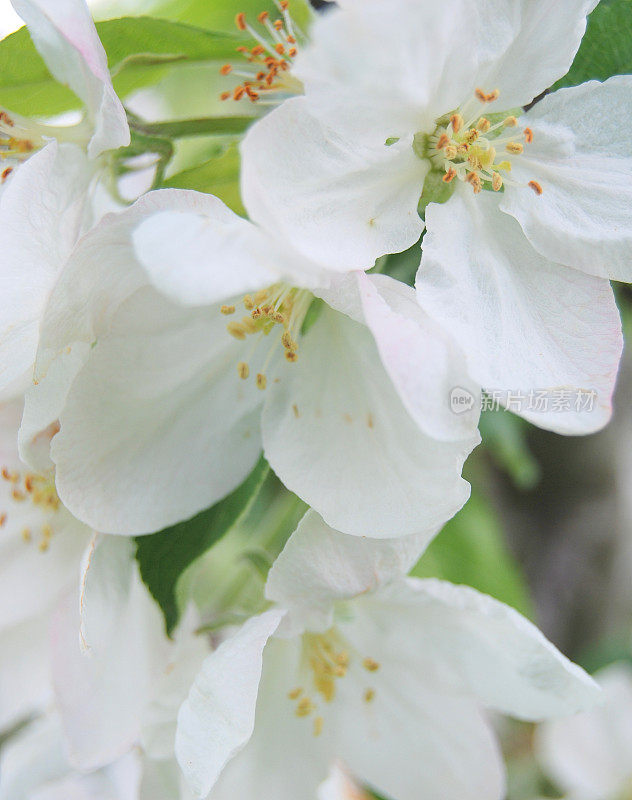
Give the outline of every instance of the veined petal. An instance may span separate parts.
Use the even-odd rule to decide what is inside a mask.
[[[98,339],[89,359],[73,383],[60,418],[61,430],[52,441],[51,456],[57,467],[56,480],[59,495],[70,510],[98,530],[113,533],[135,534],[150,533],[185,519],[212,505],[239,485],[249,473],[260,455],[259,410],[262,398],[253,381],[240,381],[236,367],[243,359],[244,343],[234,340],[226,330],[226,319],[218,306],[193,309],[175,306],[149,287],[135,293],[112,318],[110,332]]]
[[[266,585],[266,597],[289,611],[289,620],[300,629],[325,630],[332,626],[333,603],[376,589],[379,584],[406,574],[420,557],[426,543],[423,536],[411,536],[388,540],[367,540],[342,534],[326,525],[316,512],[309,510],[270,569]]]
[[[522,719],[539,720],[586,710],[595,706],[600,696],[599,687],[582,669],[565,658],[540,632],[535,626],[510,607],[470,588],[432,579],[424,580],[410,578],[385,587],[381,592],[356,600],[357,605],[364,608],[368,622],[359,635],[349,629],[349,635],[359,636],[355,646],[375,651],[375,656],[382,664],[380,672],[386,675],[393,664],[407,669],[421,681],[429,682],[445,693],[470,694],[486,706]]]
[[[3,299],[0,312],[0,388],[4,387],[32,369],[38,342],[39,323],[49,294],[80,233],[86,192],[91,177],[86,160],[80,149],[72,145],[60,145],[52,142],[22,165],[0,197],[0,250],[2,254],[0,273],[0,293]]]
[[[378,256],[403,250],[415,243],[423,231],[423,224],[416,211],[428,166],[416,157],[408,140],[388,147],[382,142],[370,147],[340,136],[333,129],[324,127],[309,112],[306,98],[295,98],[286,102],[251,127],[242,144],[242,195],[251,218],[306,257],[336,271],[370,268]]]
[[[455,442],[440,442],[424,434],[406,411],[385,372],[369,330],[345,316],[326,307],[301,341],[299,360],[268,384],[262,422],[264,449],[271,466],[287,487],[301,496],[335,529],[355,535],[388,538],[421,533],[429,539],[464,504],[470,489],[460,475],[465,458],[478,442],[477,435]]]
[[[466,354],[470,373],[488,392],[498,391],[500,402],[541,427],[567,434],[587,433],[601,428],[610,418],[612,397],[622,345],[620,322],[609,282],[549,261],[535,252],[514,220],[498,211],[497,199],[486,192],[474,196],[466,186],[443,205],[431,204],[427,210],[428,232],[424,241],[422,263],[417,278],[417,297],[423,309],[447,328]],[[545,405],[531,398],[541,391],[547,397]]]
[[[13,7],[26,23],[33,40],[55,78],[72,89],[86,105],[94,130],[88,149],[88,155],[94,159],[104,151],[128,145],[131,140],[125,111],[113,88],[107,63],[107,57],[100,41],[89,10],[84,0],[56,0],[52,3],[48,0],[12,0]]]
[[[190,787],[200,797],[205,797],[213,787],[225,766],[248,742],[254,729],[256,707],[265,646],[278,627],[285,612],[275,609],[250,619],[233,637],[227,640],[206,659],[179,713],[176,740],[176,755]]]
[[[365,320],[374,337],[384,366],[402,402],[419,427],[428,435],[440,440],[454,441],[475,435],[480,412],[480,387],[468,376],[465,357],[452,340],[447,329],[443,328],[420,308],[413,289],[387,276],[358,273],[357,278]],[[451,404],[451,393],[456,389],[468,393],[472,399],[470,407],[457,414]]]
[[[568,72],[585,32],[587,16],[600,0],[539,0],[535,4],[529,0],[501,0],[501,2],[477,5],[479,37],[491,49],[499,32],[502,32],[502,47],[496,50],[494,58],[482,60],[476,75],[477,83],[489,91],[498,88],[500,92],[500,102],[505,109],[525,106]]]
[[[543,189],[541,196],[520,188],[507,187],[499,207],[517,219],[530,242],[543,256],[599,277],[632,282],[632,155],[628,134],[630,106],[632,102],[632,76],[614,76],[603,83],[592,81],[579,86],[560,90],[546,97],[529,111],[522,120],[533,129],[534,141],[515,162],[512,177],[524,183],[535,179]],[[567,141],[567,147],[560,147],[560,141]]]

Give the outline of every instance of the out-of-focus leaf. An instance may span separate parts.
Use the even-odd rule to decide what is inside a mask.
[[[97,23],[97,30],[107,53],[115,88],[122,98],[143,86],[147,86],[160,80],[168,67],[180,64],[208,63],[233,59],[236,47],[245,42],[242,37],[224,32],[211,31],[172,21],[150,17],[124,17]],[[26,28],[22,28],[0,42],[0,105],[21,114],[36,116],[49,116],[81,107],[80,101],[68,88],[57,83],[50,74],[43,60],[34,46]]]
[[[375,267],[372,271],[388,275],[410,286],[414,286],[416,276],[420,265],[421,257],[421,243],[419,241],[407,250],[402,252],[384,256],[378,260]]]
[[[527,616],[534,615],[526,582],[504,541],[501,527],[492,507],[480,494],[473,492],[471,499],[457,516],[450,521],[431,544],[411,573],[418,577],[436,577],[458,584],[469,585],[515,608]]]
[[[220,155],[206,161],[201,164],[176,174],[164,181],[162,185],[166,188],[174,188],[189,189],[209,193],[218,197],[236,213],[245,215],[245,210],[241,202],[239,184],[240,159],[238,149],[234,146],[230,146]]]
[[[522,490],[533,489],[539,481],[541,475],[540,466],[530,451],[526,438],[528,424],[521,418],[514,415],[507,411],[500,410],[483,412],[479,426],[484,446],[498,465],[507,472],[516,487]]]
[[[258,14],[266,10],[272,15],[279,15],[278,9],[273,0],[211,0],[166,0],[155,8],[155,13],[161,16],[182,21],[191,24],[216,30],[234,30],[235,15],[239,12],[244,12],[254,23]],[[313,15],[311,8],[307,0],[290,0],[290,9],[293,19],[305,31]]]
[[[136,538],[137,548],[136,555],[142,578],[163,612],[167,634],[171,634],[179,620],[180,612],[176,598],[177,586],[180,577],[190,564],[201,556],[235,526],[251,506],[269,471],[268,463],[262,457],[253,471],[241,485],[220,502],[190,519],[153,534]]]
[[[553,89],[577,85],[592,79],[603,81],[614,75],[632,73],[632,0],[602,0],[589,17],[586,33],[568,74],[554,85]]]

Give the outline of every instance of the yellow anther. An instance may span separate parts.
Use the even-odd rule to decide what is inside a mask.
[[[457,153],[457,147],[451,144],[446,146],[444,151],[446,159],[452,160],[456,157]]]
[[[450,138],[445,132],[441,134],[438,140],[436,147],[437,150],[443,150],[446,146],[450,144]]]
[[[450,121],[454,134],[457,134],[462,128],[464,124],[463,117],[458,112],[450,117]]]
[[[533,143],[534,136],[532,128],[526,127],[524,130],[525,141],[529,144]]]
[[[288,697],[290,700],[294,700],[298,699],[303,692],[303,688],[301,687],[297,687],[288,693]]]
[[[467,144],[462,143],[457,146],[457,154],[463,156],[467,155],[469,147]]]
[[[222,305],[220,309],[221,313],[225,315],[229,315],[235,313],[235,306],[233,305]]]
[[[32,534],[29,528],[23,528],[21,532],[21,538],[22,538],[24,542],[30,542],[32,539]]]
[[[469,172],[465,179],[471,186],[475,194],[480,193],[482,188],[482,182],[480,177],[476,172]]]
[[[374,672],[378,670],[380,666],[379,662],[369,657],[368,657],[363,660],[363,666],[366,670],[370,672]]]
[[[292,350],[289,350],[285,351],[285,358],[288,362],[293,363],[295,363],[298,359],[298,355],[296,351]]]
[[[450,170],[449,168],[444,176],[443,175],[442,181],[446,183],[449,183],[456,177],[457,173],[455,169],[454,168],[450,168]]]
[[[364,700],[367,704],[368,703],[372,702],[375,697],[375,690],[373,689],[367,689],[364,694]]]
[[[13,499],[18,502],[24,501],[26,499],[26,495],[22,492],[19,490],[14,488],[11,493]]]
[[[528,182],[528,186],[539,196],[543,194],[543,189],[541,185],[541,184],[534,180],[532,180]]]
[[[269,294],[268,290],[259,290],[255,295],[254,301],[256,305],[258,305],[265,301],[268,298]]]
[[[243,299],[243,303],[246,310],[252,310],[255,306],[255,302],[251,296],[250,295],[246,295]]]
[[[477,123],[476,128],[481,132],[485,133],[490,130],[491,125],[490,121],[484,117],[481,117]]]
[[[493,102],[498,99],[500,93],[498,89],[496,89],[489,93],[485,93],[482,89],[478,88],[475,91],[475,95],[479,101],[485,103],[489,103]]]
[[[246,330],[243,324],[238,322],[233,321],[227,325],[227,329],[230,335],[239,340],[242,340],[246,338]]]
[[[44,525],[41,530],[43,538],[47,540],[48,540],[52,537],[53,533],[52,529],[50,525]]]
[[[517,142],[510,142],[506,144],[506,151],[511,154],[522,154],[524,149],[522,144]]]
[[[44,539],[42,540],[41,540],[38,546],[38,550],[43,553],[47,551],[50,548],[49,541]]]
[[[314,719],[314,736],[319,737],[322,732],[324,724],[324,720],[320,715]]]
[[[256,377],[256,384],[257,388],[261,390],[265,390],[267,385],[267,379],[265,375],[259,372]]]
[[[503,124],[504,127],[514,127],[518,125],[518,121],[516,117],[514,116],[508,116],[508,117],[504,119]]]
[[[495,167],[499,170],[507,171],[507,172],[511,171],[512,167],[511,162],[507,160],[501,162]]]
[[[477,140],[479,136],[479,131],[474,128],[470,128],[464,135],[464,138],[467,143],[471,144]]]
[[[3,527],[5,524],[7,520],[7,514],[5,513],[1,513],[0,516],[0,527]]]
[[[249,370],[249,365],[245,362],[239,362],[237,367],[238,371],[239,377],[244,380],[248,378],[250,373]]]
[[[296,709],[296,716],[301,717],[305,717],[310,715],[314,711],[315,707],[313,703],[309,697],[303,697],[298,703]]]
[[[503,184],[503,180],[501,176],[498,172],[493,172],[492,185],[493,190],[497,192],[502,188]]]
[[[244,316],[241,321],[246,333],[249,334],[256,333],[259,329],[255,320],[253,320],[251,316]]]
[[[297,344],[292,338],[291,334],[287,331],[285,331],[281,338],[282,343],[285,348],[289,350],[293,350],[297,349]]]

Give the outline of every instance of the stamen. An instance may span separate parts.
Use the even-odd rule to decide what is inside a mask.
[[[375,697],[375,690],[370,688],[365,691],[364,696],[364,701],[367,703],[371,703]]]
[[[314,736],[319,737],[322,732],[324,724],[324,719],[320,715],[314,719]]]
[[[478,88],[475,91],[475,95],[479,101],[485,103],[489,103],[493,102],[498,99],[500,93],[498,89],[496,89],[489,93],[485,93],[482,89]]]
[[[449,168],[445,175],[444,175],[442,179],[444,183],[449,183],[456,177],[457,173],[456,169],[452,168]]]
[[[528,182],[528,186],[539,196],[543,194],[543,189],[540,183],[534,180],[532,180]]]
[[[231,315],[231,314],[235,313],[235,306],[233,305],[222,305],[220,310],[222,314],[227,315]]]
[[[501,176],[498,172],[493,172],[492,185],[493,191],[498,192],[502,188],[503,184],[503,180]]]
[[[524,149],[522,144],[514,141],[506,143],[506,151],[512,154],[522,154]]]
[[[380,663],[371,658],[368,657],[363,660],[363,666],[367,671],[374,672],[380,669]]]
[[[450,118],[450,123],[451,123],[454,134],[457,134],[462,128],[464,124],[463,117],[459,113],[453,114]]]
[[[531,144],[533,141],[534,136],[533,132],[531,128],[528,127],[524,129],[525,140],[527,144]]]
[[[258,373],[256,377],[256,385],[259,390],[265,390],[267,386],[267,379],[265,375],[266,374]]]
[[[249,365],[245,362],[238,362],[238,372],[240,379],[246,380],[249,376],[250,372]]]

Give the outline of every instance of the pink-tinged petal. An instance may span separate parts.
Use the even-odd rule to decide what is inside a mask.
[[[88,155],[94,159],[104,151],[128,145],[130,141],[130,134],[125,111],[113,88],[107,63],[107,57],[99,38],[90,12],[84,0],[12,0],[12,5],[25,22],[37,48],[41,53],[54,77],[71,88],[86,105],[94,130],[88,149]]]

